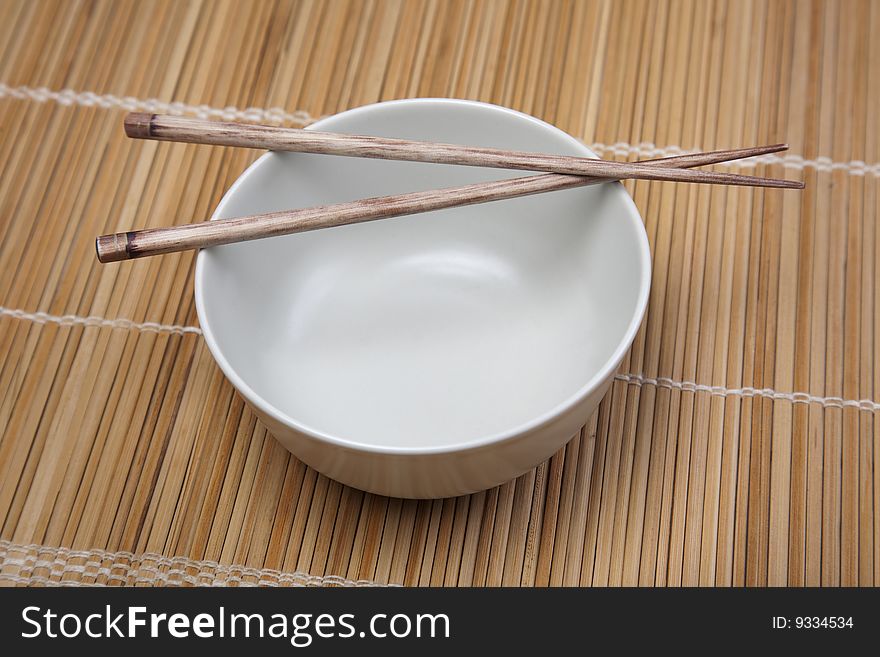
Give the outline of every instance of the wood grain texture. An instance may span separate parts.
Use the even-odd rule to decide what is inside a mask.
[[[216,246],[440,210],[574,188],[607,182],[604,178],[555,174],[545,174],[402,194],[368,198],[351,202],[208,221],[201,221],[172,227],[137,230],[101,236],[96,239],[96,252],[99,262],[106,263]],[[751,157],[785,150],[784,144],[760,147],[700,153],[644,161],[638,165],[646,169],[664,169],[668,171]]]
[[[129,137],[164,141],[252,148],[342,156],[548,172],[578,175],[611,180],[636,179],[736,185],[796,189],[803,189],[802,182],[702,171],[667,171],[638,162],[631,163],[449,144],[315,131],[294,128],[203,120],[189,117],[140,113],[131,113],[124,118],[124,128]]]
[[[0,352],[0,539],[25,544],[186,557],[197,561],[407,584],[880,585],[880,336],[879,125],[880,4],[869,0],[611,1],[334,0],[325,1],[7,0],[0,2]],[[494,102],[533,114],[594,145],[601,156],[646,159],[659,147],[712,149],[745,144],[789,142],[793,156],[718,170],[805,180],[804,193],[771,194],[743,188],[626,182],[645,220],[653,255],[653,283],[647,316],[617,380],[593,417],[563,450],[524,477],[489,491],[456,499],[420,502],[381,498],[341,486],[304,467],[271,438],[218,371],[195,328],[191,252],[104,268],[94,261],[93,236],[141,227],[166,227],[173,217],[207,217],[233,180],[257,155],[256,151],[128,140],[119,126],[126,111],[168,112],[151,98],[185,114],[301,126],[305,119],[380,100],[415,96],[458,97]]]

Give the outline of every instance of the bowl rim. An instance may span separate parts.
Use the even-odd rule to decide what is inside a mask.
[[[609,358],[576,392],[538,416],[507,430],[455,443],[433,446],[400,446],[367,444],[335,436],[309,427],[275,407],[252,389],[239,375],[226,358],[214,335],[207,317],[204,292],[205,260],[204,250],[198,251],[194,280],[196,309],[202,333],[210,352],[224,374],[243,397],[260,411],[282,425],[318,441],[360,452],[388,455],[408,456],[459,453],[510,441],[545,427],[575,407],[593,393],[611,377],[634,340],[646,312],[651,282],[651,254],[646,230],[640,214],[631,196],[618,181],[619,194],[628,211],[627,219],[634,224],[641,269],[640,284],[635,308],[626,330]],[[533,116],[505,107],[479,101],[450,98],[409,98],[372,103],[322,117],[304,128],[319,130],[331,119],[347,116],[369,114],[393,105],[475,106],[516,116],[560,135],[586,157],[599,157],[581,141],[557,127]],[[217,219],[244,181],[272,158],[273,151],[267,151],[253,162],[233,183],[225,193],[212,214],[211,220]]]

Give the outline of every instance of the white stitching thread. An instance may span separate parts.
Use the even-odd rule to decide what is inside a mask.
[[[194,560],[184,557],[168,557],[154,553],[136,554],[124,551],[110,552],[98,549],[88,550],[76,550],[38,545],[20,545],[0,539],[0,569],[19,569],[16,573],[0,571],[0,581],[29,584],[37,583],[50,586],[99,586],[103,584],[62,579],[71,574],[92,578],[103,577],[107,583],[132,584],[142,583],[146,584],[216,586],[235,584],[239,586],[334,586],[357,587],[386,586],[369,580],[352,580],[336,575],[319,576],[300,572],[287,573],[271,569],[260,569],[238,565],[228,566],[205,560]],[[37,569],[47,569],[49,574],[34,574]],[[68,561],[81,559],[85,562],[79,564]]]
[[[751,387],[731,388],[712,386],[686,381],[676,381],[665,377],[653,378],[635,374],[616,374],[616,380],[632,385],[648,385],[660,388],[676,389],[685,392],[705,392],[714,396],[751,398],[758,397],[788,401],[792,403],[806,404],[815,403],[828,408],[845,408],[850,407],[869,412],[880,412],[880,403],[869,400],[851,400],[833,396],[827,397],[817,396],[802,392],[780,392],[769,388],[757,389]],[[150,322],[137,323],[127,319],[108,319],[97,317],[80,317],[73,315],[56,316],[41,312],[33,313],[15,309],[10,309],[0,306],[0,314],[18,319],[46,324],[95,326],[116,329],[202,335],[201,328],[193,326],[165,325]]]
[[[0,306],[0,316],[6,316],[42,324],[50,323],[65,326],[88,326],[162,333],[202,335],[200,327],[188,326],[168,325],[151,322],[138,323],[127,319],[108,319],[95,316],[82,317],[74,315],[53,315],[43,312],[29,312],[17,309],[12,309]]]
[[[43,87],[11,86],[0,82],[0,98],[6,97],[43,103],[52,102],[67,106],[73,105],[132,111],[143,111],[181,115],[191,115],[207,119],[235,120],[304,126],[313,122],[317,119],[304,110],[288,112],[281,108],[252,108],[241,109],[231,106],[217,108],[202,104],[195,105],[178,102],[167,102],[156,99],[140,99],[128,96],[121,97],[110,94],[99,94],[87,91],[81,92],[69,89],[56,91]],[[810,160],[794,154],[779,155],[769,154],[763,156],[730,162],[723,165],[738,168],[752,168],[760,164],[779,164],[788,169],[801,170],[809,168],[825,172],[841,170],[855,176],[870,176],[880,177],[880,163],[870,164],[860,160],[837,163],[824,155]],[[667,157],[695,151],[677,146],[660,147],[650,142],[635,144],[619,142],[609,145],[598,143],[587,144],[594,152],[622,157],[634,156],[645,157]]]
[[[800,392],[789,393],[776,391],[770,388],[756,389],[751,387],[735,388],[728,388],[720,386],[711,386],[685,381],[680,382],[664,377],[652,378],[634,374],[618,374],[615,378],[630,385],[642,386],[648,385],[660,388],[676,389],[685,392],[706,392],[713,396],[750,398],[759,397],[775,400],[784,400],[797,404],[807,404],[814,403],[830,408],[841,408],[852,407],[863,411],[874,412],[880,411],[880,403],[869,400],[851,400],[838,397],[822,397]]]
[[[182,115],[192,115],[205,119],[235,120],[279,124],[305,125],[316,120],[305,111],[287,112],[280,108],[248,108],[243,110],[231,106],[224,108],[216,108],[206,105],[192,105],[179,102],[166,102],[155,99],[139,99],[129,96],[121,97],[110,94],[98,94],[91,92],[79,92],[68,89],[55,91],[42,87],[35,88],[24,86],[12,87],[0,82],[0,98],[6,97],[43,103],[51,101],[66,106],[100,107],[106,109],[123,109],[129,111],[141,111]]]

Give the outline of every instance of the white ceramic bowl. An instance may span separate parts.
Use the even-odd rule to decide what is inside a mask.
[[[602,398],[644,315],[650,283],[650,253],[643,225],[634,203],[620,184],[603,185],[203,250],[198,257],[195,283],[198,314],[207,344],[222,370],[278,440],[305,463],[336,480],[371,492],[402,497],[444,497],[472,492],[503,483],[544,461],[575,435]],[[274,152],[263,155],[232,185],[212,217],[217,218],[342,202],[364,197],[451,186],[529,173],[450,166]],[[381,103],[344,112],[313,124],[314,129],[586,156],[594,156],[583,144],[549,124],[506,108],[459,100],[421,99]]]

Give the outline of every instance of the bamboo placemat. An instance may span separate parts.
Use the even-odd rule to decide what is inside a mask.
[[[0,581],[6,584],[85,583],[382,583],[468,585],[625,584],[880,584],[880,294],[876,285],[880,258],[880,121],[880,6],[879,2],[409,1],[282,1],[3,0],[0,5],[0,535]],[[436,501],[401,501],[346,488],[301,465],[270,437],[217,370],[200,336],[192,296],[192,253],[102,267],[94,262],[95,234],[209,216],[222,193],[257,154],[238,150],[125,140],[120,125],[125,109],[143,109],[298,125],[318,116],[374,101],[413,96],[463,97],[498,103],[539,116],[593,145],[599,155],[634,159],[682,151],[788,141],[792,153],[736,165],[759,175],[804,177],[805,193],[628,182],[648,229],[655,261],[648,315],[608,397],[564,450],[515,482],[472,496]]]

